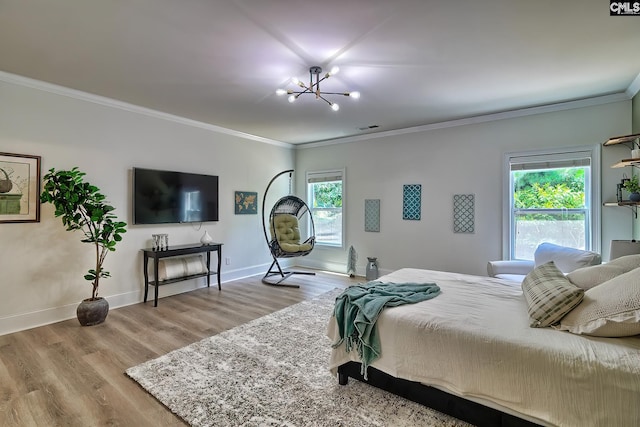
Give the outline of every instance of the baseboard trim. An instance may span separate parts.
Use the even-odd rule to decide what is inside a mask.
[[[79,302],[50,308],[0,317],[0,336],[67,320],[76,318],[76,310]],[[163,285],[159,289],[159,299],[170,296],[206,287],[206,278],[199,278]],[[100,294],[108,300],[110,309],[114,309],[143,302],[144,292],[142,284],[138,290],[119,294],[108,295]],[[265,273],[269,267],[269,263],[233,270],[223,271],[221,275],[221,283],[225,283]],[[153,287],[150,287],[147,303],[153,304]],[[289,267],[291,262],[281,263],[285,267]],[[217,278],[212,276],[213,287]]]

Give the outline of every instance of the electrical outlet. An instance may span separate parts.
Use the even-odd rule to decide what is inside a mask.
[[[225,265],[230,265],[231,263],[231,259],[227,257],[225,259]]]

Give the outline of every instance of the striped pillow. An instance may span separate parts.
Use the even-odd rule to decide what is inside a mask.
[[[522,288],[528,307],[528,313],[531,320],[530,327],[546,327],[556,323],[582,301],[584,290],[572,284],[556,266],[553,260],[537,267],[526,276],[522,283]]]

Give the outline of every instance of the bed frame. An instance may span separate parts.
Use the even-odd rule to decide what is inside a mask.
[[[368,367],[368,380],[365,380],[361,374],[361,363],[351,361],[338,367],[338,381],[340,385],[346,385],[350,377],[431,408],[472,424],[479,427],[539,427],[537,424],[463,398],[445,392],[439,389],[424,385],[420,383],[394,377],[372,367]]]

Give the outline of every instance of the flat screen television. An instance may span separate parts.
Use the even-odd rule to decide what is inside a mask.
[[[218,221],[219,208],[218,181],[218,176],[169,171],[138,168],[133,168],[133,224],[158,224]]]

